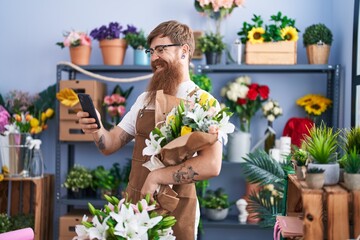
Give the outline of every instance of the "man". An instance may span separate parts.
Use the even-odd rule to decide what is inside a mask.
[[[194,182],[210,178],[218,175],[221,169],[222,149],[222,144],[218,141],[203,150],[198,152],[196,156],[178,165],[161,168],[151,172],[141,164],[149,160],[149,156],[143,156],[142,151],[145,146],[145,139],[149,138],[149,133],[155,126],[155,117],[154,104],[157,90],[162,89],[165,94],[172,95],[184,99],[197,87],[190,79],[189,72],[189,64],[193,54],[195,45],[193,33],[189,27],[176,21],[168,21],[160,24],[150,33],[147,40],[150,47],[147,51],[151,56],[151,66],[154,73],[146,92],[140,95],[130,110],[116,127],[108,131],[102,127],[97,130],[94,118],[88,118],[88,112],[81,112],[77,114],[82,130],[86,133],[92,134],[99,150],[105,155],[113,153],[135,138],[135,142],[133,154],[131,171],[126,191],[131,201],[136,202],[147,194],[153,196],[160,185],[173,185],[173,190],[178,194],[179,202],[176,208],[171,214],[176,217],[177,222],[173,229],[177,239],[190,240],[193,235],[195,239],[199,215],[199,209]]]

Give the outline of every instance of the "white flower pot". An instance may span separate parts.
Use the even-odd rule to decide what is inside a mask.
[[[323,169],[326,171],[324,172],[325,180],[324,185],[334,185],[338,183],[339,182],[340,174],[340,167],[338,163],[322,164],[309,163],[308,168],[308,169],[315,168]]]
[[[224,220],[227,217],[229,208],[223,209],[208,209],[208,207],[205,211],[206,216],[209,220],[218,221]]]
[[[227,155],[228,161],[233,162],[245,162],[244,157],[247,157],[247,155],[250,151],[251,143],[251,134],[246,132],[237,131],[229,135],[229,140],[227,148]]]
[[[359,190],[360,188],[360,174],[354,174],[344,173],[344,182],[346,187],[350,190]]]
[[[321,189],[324,185],[325,178],[325,174],[323,173],[310,173],[312,174],[307,174],[305,178],[306,183],[309,188],[314,189]]]

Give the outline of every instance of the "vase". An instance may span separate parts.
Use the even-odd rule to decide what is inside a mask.
[[[222,52],[207,52],[205,53],[206,61],[207,65],[211,65],[220,64],[221,62]]]
[[[223,220],[227,217],[229,209],[228,208],[224,209],[212,209],[206,208],[205,211],[206,217],[210,220],[215,221],[219,221]]]
[[[324,172],[324,185],[334,185],[338,183],[339,182],[340,174],[340,167],[338,163],[320,164],[313,163],[309,163],[308,165],[308,169],[317,168],[326,170]]]
[[[146,54],[144,49],[134,49],[134,65],[149,65],[150,63],[150,55]]]
[[[326,44],[320,44],[322,45],[314,44],[306,47],[306,51],[309,65],[310,64],[328,64],[328,60],[330,52],[330,46]]]
[[[75,47],[71,47],[69,48],[70,54],[70,58],[72,63],[78,65],[88,65],[90,61],[91,49],[91,47],[89,46],[79,46]]]
[[[251,134],[247,132],[238,131],[229,135],[229,140],[228,144],[227,153],[228,161],[233,162],[244,162],[244,157],[247,157],[247,155],[250,151],[251,143]]]
[[[99,46],[101,49],[104,64],[107,65],[122,65],[124,60],[125,55],[127,46],[127,43],[125,39],[107,39],[99,41]]]
[[[1,136],[0,149],[0,154],[2,169],[4,174],[8,177],[18,177],[23,176],[28,177],[28,168],[29,158],[31,158],[31,150],[29,150],[27,141],[27,137],[31,137],[29,133],[11,133],[6,136]]]

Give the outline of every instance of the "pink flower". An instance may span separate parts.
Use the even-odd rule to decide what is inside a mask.
[[[126,110],[125,106],[121,105],[117,107],[117,111],[120,116],[124,116],[126,111]]]
[[[108,112],[111,117],[117,116],[117,108],[113,106],[109,106],[107,109]]]
[[[80,41],[81,43],[79,44],[86,46],[91,46],[91,38],[84,33],[81,33],[80,36]]]
[[[111,98],[113,102],[113,103],[117,103],[118,104],[123,103],[125,102],[125,98],[118,94],[113,94],[112,93]]]
[[[4,107],[0,105],[0,133],[4,132],[5,130],[5,126],[9,124],[10,123],[9,118],[10,120],[10,115]]]
[[[113,103],[113,98],[112,100],[111,96],[105,96],[104,101],[105,104],[108,105],[112,105]]]

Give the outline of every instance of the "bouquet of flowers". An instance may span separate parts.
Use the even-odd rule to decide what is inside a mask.
[[[65,32],[63,35],[65,39],[61,42],[57,42],[56,45],[60,46],[61,48],[68,47],[87,46],[91,46],[91,40],[87,33],[73,30],[74,31]]]
[[[280,107],[278,102],[271,99],[262,106],[263,116],[267,118],[268,122],[272,122],[278,117],[282,115],[282,108]]]
[[[227,84],[221,91],[221,96],[225,98],[225,103],[229,107],[231,111],[236,112],[240,119],[240,130],[246,132],[250,132],[250,120],[261,107],[261,104],[268,99],[269,94],[269,90],[268,86],[264,85],[260,85],[256,83],[251,83],[251,79],[247,76],[242,76],[237,78],[233,81]]]
[[[125,114],[126,110],[126,100],[129,96],[131,93],[133,89],[133,87],[132,87],[125,91],[123,91],[119,85],[116,85],[111,95],[108,95],[104,97],[104,104],[102,105],[106,106],[107,111],[111,118],[112,123],[115,124],[119,123],[121,119]]]
[[[304,109],[311,119],[316,123],[316,117],[320,116],[331,106],[332,102],[331,100],[326,97],[323,96],[318,94],[309,94],[297,99],[296,104],[304,108]]]
[[[149,239],[170,240],[174,239],[172,227],[176,222],[176,220],[173,216],[159,215],[154,211],[156,207],[155,203],[150,203],[150,196],[148,195],[136,204],[132,204],[123,199],[119,200],[118,198],[104,195],[108,203],[103,210],[98,210],[90,203],[88,203],[90,212],[93,216],[91,222],[87,220],[89,219],[85,214],[82,221],[82,225],[76,225],[76,231],[77,235],[74,239],[84,240],[91,239],[103,240],[132,239]]]
[[[193,156],[194,153],[212,144],[218,139],[227,144],[227,134],[234,132],[234,125],[228,121],[232,114],[228,108],[219,109],[217,106],[218,102],[214,98],[210,98],[210,94],[203,92],[200,96],[196,96],[194,102],[184,101],[181,100],[179,105],[173,108],[166,116],[166,120],[162,123],[160,127],[155,127],[146,141],[146,146],[143,150],[143,155],[151,156],[151,160],[143,165],[151,170],[166,166],[178,164],[189,157]]]
[[[221,19],[229,15],[233,10],[233,9],[242,5],[243,5],[244,0],[195,0],[195,7],[198,12],[203,13],[211,18],[216,19],[216,20]]]
[[[23,133],[38,134],[47,128],[47,120],[52,118],[54,115],[54,111],[56,88],[56,83],[38,94],[31,96],[29,93],[16,90],[11,91],[5,98],[4,106],[10,114],[10,124],[5,127],[9,133]]]

